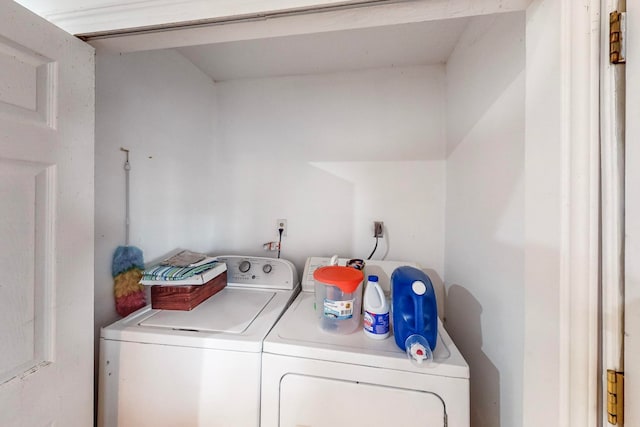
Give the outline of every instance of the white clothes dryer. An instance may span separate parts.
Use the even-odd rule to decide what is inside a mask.
[[[386,426],[422,426],[469,427],[469,367],[440,322],[437,343],[431,363],[419,366],[411,362],[404,351],[396,345],[393,336],[383,340],[372,340],[360,330],[346,335],[333,335],[320,329],[314,310],[314,291],[313,272],[317,267],[328,264],[329,258],[308,258],[302,278],[302,291],[263,342],[261,427],[329,426],[369,427],[373,425]],[[402,265],[418,266],[414,263],[367,260],[365,268],[365,278],[372,274],[378,275],[382,288],[389,292],[389,280],[394,269]],[[338,265],[345,265],[347,260],[341,258]]]
[[[257,427],[259,423],[261,360],[263,340],[267,334],[297,294],[300,288],[295,267],[290,261],[261,257],[219,256],[227,265],[227,286],[222,290],[190,311],[181,311],[152,309],[150,305],[101,330],[100,345],[98,425],[102,427],[249,426]]]

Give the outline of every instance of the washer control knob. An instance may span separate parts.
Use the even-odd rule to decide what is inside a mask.
[[[265,274],[267,274],[271,272],[272,270],[272,265],[270,264],[265,264],[262,269]]]
[[[240,272],[245,273],[249,271],[251,267],[251,263],[249,261],[245,260],[240,263],[239,268]]]

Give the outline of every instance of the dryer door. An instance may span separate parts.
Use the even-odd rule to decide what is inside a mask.
[[[302,426],[307,427],[335,426],[368,427],[373,425],[390,426],[445,426],[445,407],[440,397],[432,393],[363,383],[293,374],[289,374],[283,377],[281,385],[279,426],[284,427]]]

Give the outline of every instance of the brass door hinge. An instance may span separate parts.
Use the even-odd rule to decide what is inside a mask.
[[[624,376],[623,372],[619,372],[612,370],[607,370],[607,404],[608,422],[613,425],[623,425],[624,392]]]
[[[609,53],[610,57],[610,62],[613,64],[626,63],[626,13],[614,11],[610,13],[609,41],[610,51]]]

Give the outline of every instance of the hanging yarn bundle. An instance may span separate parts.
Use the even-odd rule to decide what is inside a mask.
[[[130,166],[128,156],[129,150],[122,148],[120,149],[126,152],[126,160],[124,166],[126,181],[126,218],[125,225],[126,245],[117,247],[112,260],[112,273],[114,280],[114,291],[116,310],[120,316],[124,317],[145,306],[146,303],[145,298],[144,286],[139,283],[144,269],[143,255],[141,249],[129,245],[129,177]]]
[[[114,291],[116,310],[120,316],[124,317],[146,305],[144,287],[140,282],[144,268],[143,257],[142,252],[139,248],[131,246],[119,246],[114,253],[112,267],[112,273],[114,280]]]

